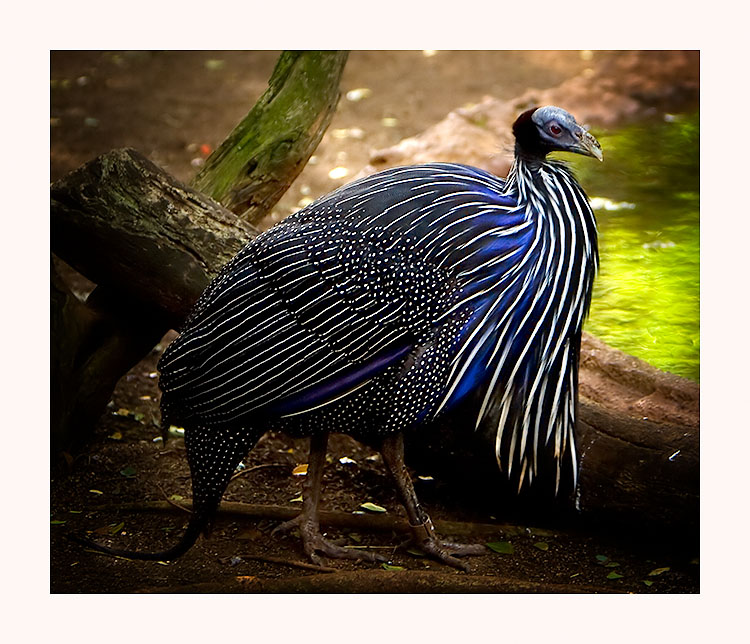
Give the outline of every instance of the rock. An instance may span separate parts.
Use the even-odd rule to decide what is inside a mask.
[[[440,122],[418,135],[403,140],[395,146],[371,154],[369,172],[391,166],[432,161],[449,161],[473,165],[502,176],[506,175],[512,156],[511,124],[519,112],[537,105],[559,105],[575,115],[579,122],[598,127],[610,128],[639,119],[652,117],[663,111],[679,111],[698,102],[699,95],[699,52],[664,51],[660,52],[622,52],[605,57],[598,66],[591,68],[553,88],[542,90],[532,89],[509,101],[487,96],[477,105],[452,111]]]

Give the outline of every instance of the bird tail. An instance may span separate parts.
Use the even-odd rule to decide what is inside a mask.
[[[260,436],[250,433],[237,431],[233,432],[200,428],[185,429],[185,443],[191,471],[193,492],[193,508],[191,517],[186,530],[179,542],[174,546],[166,550],[154,552],[143,552],[107,547],[83,537],[71,535],[70,538],[81,545],[101,553],[137,560],[167,561],[176,559],[188,551],[195,543],[200,534],[208,531],[230,479],[239,463]]]
[[[102,545],[84,537],[76,535],[69,535],[70,539],[76,543],[94,551],[114,556],[137,560],[160,561],[170,561],[178,558],[186,552],[193,546],[201,532],[205,530],[209,523],[209,518],[193,514],[187,528],[180,541],[174,546],[164,551],[152,552],[144,552],[113,548]]]

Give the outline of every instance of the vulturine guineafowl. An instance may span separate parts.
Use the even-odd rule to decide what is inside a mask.
[[[185,535],[173,549],[154,553],[123,551],[95,545],[98,550],[140,559],[169,560],[186,552],[212,520],[234,469],[267,429],[275,429],[312,439],[302,515],[281,527],[299,526],[307,556],[355,557],[378,561],[379,555],[339,547],[322,538],[317,520],[320,483],[329,432],[341,432],[381,444],[384,461],[401,495],[417,545],[434,558],[464,568],[457,556],[482,552],[484,546],[448,544],[438,540],[427,514],[419,505],[403,461],[403,433],[430,422],[471,395],[476,401],[476,425],[496,419],[496,462],[519,489],[546,471],[557,489],[562,478],[575,481],[577,463],[574,435],[581,328],[588,309],[598,260],[596,222],[586,196],[567,166],[545,158],[552,151],[567,151],[602,159],[599,143],[564,110],[550,105],[523,112],[514,123],[515,161],[505,181],[473,167],[443,162],[395,168],[355,181],[314,202],[248,243],[209,285],[159,364],[163,422],[183,426],[193,489],[193,513]]]

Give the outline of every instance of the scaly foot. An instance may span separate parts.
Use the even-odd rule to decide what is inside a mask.
[[[469,572],[471,566],[457,557],[481,555],[487,554],[487,548],[480,544],[461,544],[440,540],[435,533],[432,522],[428,517],[424,523],[416,526],[410,525],[413,545],[432,558],[456,568]]]
[[[272,531],[272,535],[281,532],[285,532],[298,527],[302,540],[303,550],[309,559],[317,565],[324,565],[318,553],[330,558],[358,560],[374,563],[383,563],[389,560],[379,554],[365,550],[346,548],[335,544],[324,538],[320,531],[318,522],[308,518],[302,513],[296,517],[279,525]]]

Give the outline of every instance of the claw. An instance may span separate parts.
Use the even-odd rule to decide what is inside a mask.
[[[486,548],[480,544],[461,544],[439,540],[436,536],[432,522],[428,517],[424,522],[418,525],[411,525],[412,543],[418,548],[434,559],[451,566],[470,573],[470,567],[468,563],[461,561],[458,557],[488,554]]]
[[[315,519],[305,516],[304,512],[295,517],[276,526],[272,531],[271,535],[287,532],[295,528],[299,528],[304,553],[312,563],[320,566],[325,565],[318,553],[333,559],[343,559],[360,560],[375,563],[384,563],[388,560],[381,555],[363,550],[348,549],[335,544],[324,538],[319,529],[319,525]]]
[[[298,528],[301,536],[304,554],[316,565],[324,565],[318,553],[333,559],[341,559],[360,560],[375,563],[385,563],[388,559],[379,554],[363,550],[346,548],[335,544],[323,537],[316,522],[305,518],[303,513],[296,517],[277,526],[273,529],[272,534],[289,531],[294,528]]]

